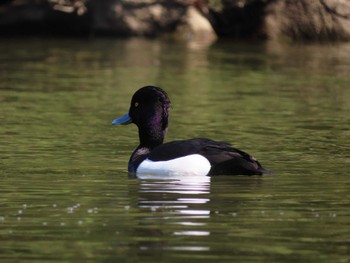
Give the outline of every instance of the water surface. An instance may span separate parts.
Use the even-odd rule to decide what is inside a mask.
[[[217,260],[221,262],[349,262],[350,249],[350,181],[349,177],[350,97],[350,46],[346,44],[334,45],[291,45],[220,42],[207,46],[201,44],[138,39],[120,40],[108,39],[87,41],[64,39],[2,39],[0,46],[0,192],[0,262],[28,261],[99,262],[198,262]],[[122,115],[128,110],[130,98],[136,89],[147,84],[159,85],[167,91],[172,101],[170,127],[167,140],[206,137],[229,142],[257,157],[266,168],[274,170],[276,174],[259,177],[215,177],[200,181],[188,180],[134,180],[127,177],[127,161],[137,142],[137,129],[131,126],[111,127],[111,120]]]

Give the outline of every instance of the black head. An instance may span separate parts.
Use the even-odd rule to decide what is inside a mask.
[[[139,129],[140,144],[150,145],[155,146],[153,145],[162,143],[168,126],[168,121],[170,104],[170,100],[166,92],[159,87],[151,86],[145,86],[136,91],[132,98],[129,111],[126,115],[113,121],[112,124],[126,124],[133,123],[137,125]]]
[[[151,86],[145,86],[137,91],[133,96],[131,102],[129,112],[132,122],[139,126],[149,122],[151,122],[153,125],[160,124],[162,129],[166,129],[168,125],[168,118],[169,114],[170,100],[166,92],[159,87]]]

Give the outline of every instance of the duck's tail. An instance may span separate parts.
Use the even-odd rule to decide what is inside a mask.
[[[271,174],[275,173],[271,170],[268,170],[262,167],[259,167],[256,171],[260,173],[262,174],[260,175],[265,174]]]

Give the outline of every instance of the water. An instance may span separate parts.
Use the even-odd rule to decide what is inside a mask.
[[[208,46],[201,43],[174,43],[169,41],[136,39],[120,40],[109,39],[88,41],[64,39],[3,39],[0,43],[0,241],[0,262],[158,262],[199,262],[216,260],[222,262],[350,262],[350,181],[349,177],[350,81],[350,45],[288,45],[221,42]],[[276,174],[259,177],[218,177],[200,181],[152,180],[129,179],[126,171],[128,159],[137,142],[137,129],[131,126],[111,127],[110,121],[128,111],[130,97],[136,89],[149,83],[165,88],[172,99],[170,126],[167,141],[201,136],[230,142],[258,158],[266,168],[274,170]]]

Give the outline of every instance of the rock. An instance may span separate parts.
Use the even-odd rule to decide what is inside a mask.
[[[151,36],[174,35],[178,38],[191,40],[196,39],[207,41],[211,41],[216,38],[216,34],[220,37],[232,37],[240,39],[255,39],[259,38],[278,39],[286,38],[294,40],[325,41],[350,40],[350,0],[228,0],[222,1],[222,10],[216,10],[208,8],[208,0],[48,0],[1,0],[0,5],[0,34],[39,34],[85,36],[99,35],[124,36]]]
[[[170,32],[174,31],[181,20],[185,15],[188,6],[182,2],[184,1],[172,1],[150,0],[146,1],[126,0],[122,1],[118,0],[106,0],[102,1],[98,0],[90,0],[88,7],[92,14],[92,27],[95,33],[104,33],[114,35],[136,35],[155,36],[160,35],[165,32]]]
[[[175,34],[180,38],[186,40],[193,40],[207,42],[211,42],[217,39],[216,33],[207,18],[202,15],[199,10],[192,6],[190,6],[187,10],[186,14],[182,20],[182,23],[178,26]]]
[[[269,2],[266,7],[266,13],[264,25],[264,30],[267,37],[271,39],[281,39],[285,38],[294,40],[311,41],[327,41],[350,40],[350,2],[345,0],[277,0]]]
[[[17,35],[36,33],[42,34],[77,35],[97,35],[126,36],[157,36],[165,34],[169,34],[186,30],[185,38],[215,38],[215,34],[208,20],[194,7],[195,1],[191,2],[186,0],[110,0],[72,0],[68,1],[60,0],[38,0],[34,1],[28,0],[3,1],[0,5],[0,33],[19,34]]]

